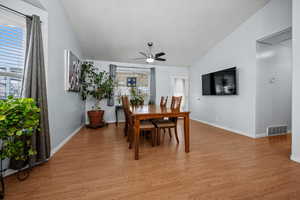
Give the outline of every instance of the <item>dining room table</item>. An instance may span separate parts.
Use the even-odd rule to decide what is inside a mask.
[[[184,120],[184,138],[185,152],[188,153],[190,152],[190,116],[189,118],[190,113],[189,111],[174,109],[176,110],[166,107],[162,107],[158,105],[142,105],[138,106],[132,106],[130,107],[133,119],[134,125],[134,156],[135,160],[139,160],[139,151],[140,131],[140,127],[141,121],[146,120],[156,119],[169,118],[176,118],[176,117],[185,119]]]

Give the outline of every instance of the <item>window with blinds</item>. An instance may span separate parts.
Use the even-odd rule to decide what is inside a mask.
[[[139,94],[143,95],[144,97],[145,102],[149,103],[150,97],[150,75],[151,77],[150,69],[136,68],[117,67],[116,80],[116,82],[115,95],[119,97],[122,95],[126,95],[130,96],[130,91],[131,87],[133,87],[137,88]],[[118,104],[121,102],[117,102]]]
[[[22,81],[24,65],[25,49],[25,45],[26,25],[25,18],[17,15],[8,11],[0,10],[0,99],[5,99],[9,96],[19,97],[20,96]]]

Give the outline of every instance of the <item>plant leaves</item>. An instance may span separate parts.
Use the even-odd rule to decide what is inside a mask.
[[[6,119],[6,116],[4,115],[0,115],[0,121],[2,121]]]

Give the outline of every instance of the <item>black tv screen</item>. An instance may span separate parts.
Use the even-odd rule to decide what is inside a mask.
[[[236,70],[237,72],[236,67],[232,68],[208,74],[202,75],[202,93],[204,96],[213,95],[237,95],[237,89]]]

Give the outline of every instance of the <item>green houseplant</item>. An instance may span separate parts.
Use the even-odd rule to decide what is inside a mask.
[[[32,146],[31,141],[31,136],[36,133],[39,127],[40,110],[37,106],[35,100],[28,98],[16,98],[10,97],[6,100],[0,100],[0,134],[1,146],[0,150],[1,168],[1,173],[2,193],[4,188],[3,176],[2,161],[8,158],[17,162],[21,163],[20,167],[25,167],[28,163],[30,156],[36,155],[36,153]]]
[[[131,95],[130,101],[131,105],[135,106],[140,105],[144,105],[144,95],[140,93],[136,87],[132,87],[130,90],[130,97]]]
[[[83,63],[82,66],[81,76],[80,80],[81,84],[81,95],[83,100],[85,100],[89,97],[91,97],[95,99],[96,100],[95,104],[92,109],[93,110],[88,111],[88,115],[91,127],[97,127],[102,126],[104,122],[103,123],[104,110],[101,110],[100,103],[103,99],[109,98],[112,93],[113,93],[114,87],[114,82],[112,78],[110,76],[108,72],[102,71],[98,71],[98,69],[94,67],[91,63]]]

